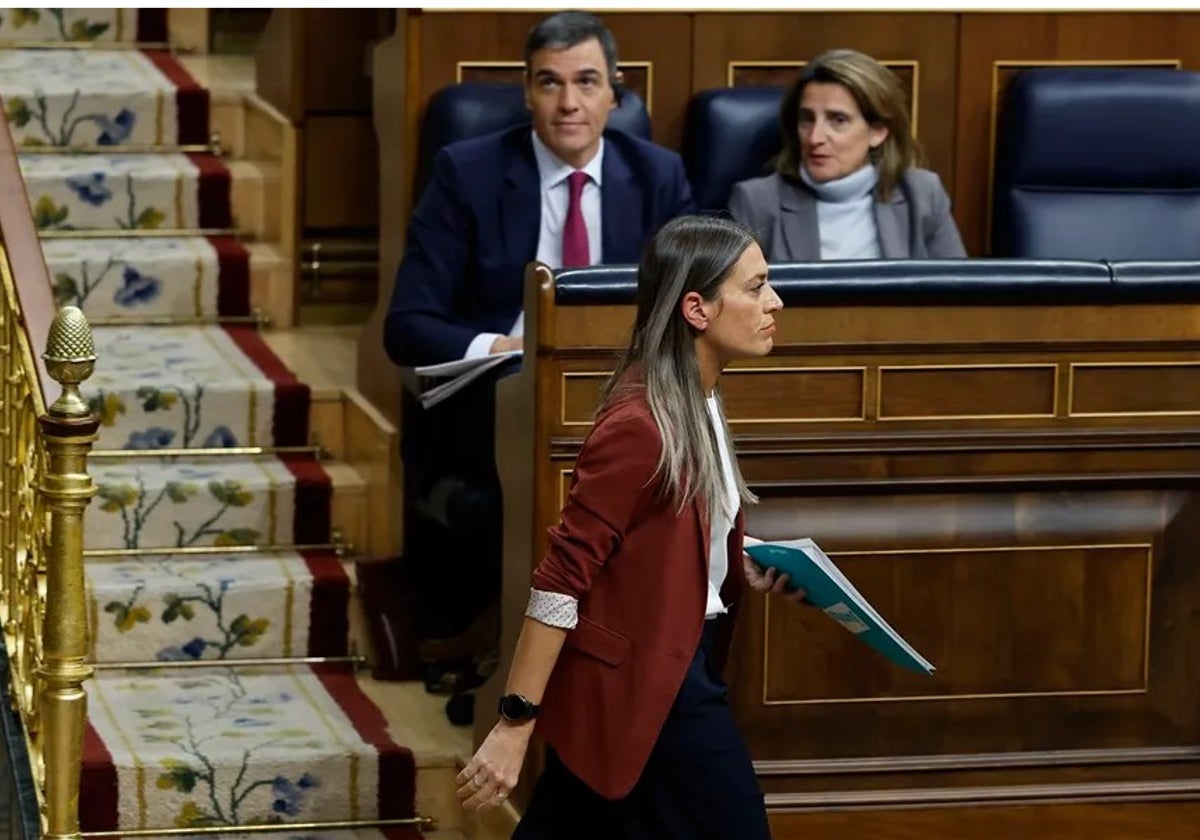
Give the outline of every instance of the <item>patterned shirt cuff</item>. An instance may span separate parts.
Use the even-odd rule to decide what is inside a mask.
[[[531,589],[531,595],[527,609],[526,616],[548,626],[569,630],[576,626],[578,618],[578,600],[567,594]]]

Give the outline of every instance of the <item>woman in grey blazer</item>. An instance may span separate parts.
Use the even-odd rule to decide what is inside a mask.
[[[775,173],[735,184],[728,202],[732,217],[754,231],[760,238],[769,262],[854,259],[963,258],[967,255],[951,213],[950,200],[936,173],[914,166],[920,152],[912,133],[903,90],[895,74],[869,56],[850,49],[828,51],[807,64],[782,101],[780,116],[783,145]]]

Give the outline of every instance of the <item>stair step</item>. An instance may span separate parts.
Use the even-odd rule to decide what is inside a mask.
[[[221,160],[209,154],[25,154],[20,155],[20,164],[38,230],[226,229],[231,227],[231,173]]]
[[[17,147],[82,145],[153,145],[206,143],[208,139],[208,96],[168,53],[148,53],[131,50],[45,50],[11,49],[0,51],[0,86],[13,139]]]
[[[93,330],[98,361],[95,372],[80,390],[102,421],[98,449],[136,449],[306,445],[309,389],[286,371],[252,327],[187,326],[143,327],[99,327]]]
[[[80,814],[84,832],[125,829],[246,825],[267,822],[301,822],[411,818],[413,754],[387,737],[380,713],[369,704],[345,669],[319,671],[311,668],[230,669],[219,667],[183,672],[160,671],[151,678],[140,672],[100,671],[88,685],[90,715],[81,783]]]
[[[108,562],[92,560],[87,565],[91,635],[95,662],[138,662],[346,655],[350,582],[338,557],[331,552],[282,552],[264,555],[227,554],[207,555],[148,555]]]
[[[80,8],[62,9],[0,9],[0,47],[11,42],[86,40],[96,43],[131,42],[139,39],[139,17],[159,10]],[[145,32],[142,39],[161,38],[161,33]],[[155,29],[164,29],[159,20]]]
[[[182,459],[93,459],[88,468],[99,491],[85,518],[85,549],[161,549],[164,553],[178,547],[253,545],[277,546],[326,544],[329,540],[330,479],[318,462],[306,457],[226,459],[211,457]]]
[[[228,237],[154,237],[125,239],[64,238],[44,241],[43,249],[58,305],[78,305],[90,319],[183,317],[204,318],[250,314],[250,278],[255,270],[252,255],[238,240]]]

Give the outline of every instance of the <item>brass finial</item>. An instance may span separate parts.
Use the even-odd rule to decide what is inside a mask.
[[[50,326],[46,350],[43,355],[49,375],[62,386],[62,393],[48,409],[50,414],[62,417],[86,417],[90,412],[88,406],[79,393],[78,385],[92,375],[96,357],[91,329],[82,311],[76,306],[66,306],[58,311]]]

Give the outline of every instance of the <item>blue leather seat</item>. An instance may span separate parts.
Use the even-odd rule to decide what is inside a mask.
[[[702,212],[725,211],[732,186],[739,181],[767,174],[772,160],[781,150],[779,111],[784,88],[770,86],[748,86],[701,91],[689,102],[682,155],[698,209]]]
[[[1104,68],[1032,69],[1017,76],[1007,89],[998,125],[994,181],[992,255],[1009,257],[1126,260],[1200,260],[1200,74],[1164,69]]]
[[[451,143],[483,135],[531,121],[529,111],[525,104],[523,85],[505,83],[465,82],[441,88],[430,100],[422,123],[415,196],[419,196],[425,185],[435,155],[442,147]],[[651,123],[643,101],[635,92],[622,90],[619,105],[610,113],[608,127],[650,140]]]
[[[770,265],[771,284],[786,306],[839,305],[1031,305],[1136,302],[1152,303],[1200,301],[1200,262],[1117,262],[1070,260],[965,259],[957,260],[837,261],[798,263],[779,263]],[[609,266],[562,269],[555,273],[555,301],[558,306],[634,305],[636,297],[636,266]]]

